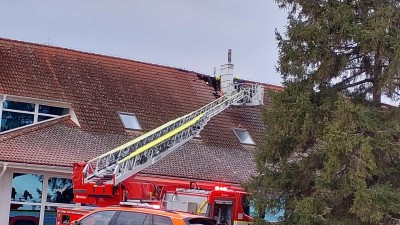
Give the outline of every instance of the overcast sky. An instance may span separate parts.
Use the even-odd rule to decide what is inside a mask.
[[[275,28],[282,32],[286,23],[286,12],[279,10],[273,0],[254,0],[250,1],[236,0],[82,0],[13,0],[15,1],[0,1],[0,37],[18,40],[64,47],[147,62],[181,68],[211,75],[215,66],[219,72],[220,65],[227,62],[227,49],[232,48],[232,61],[235,65],[234,73],[242,78],[262,82],[279,85],[281,81],[280,77],[275,71],[278,54],[274,33]]]

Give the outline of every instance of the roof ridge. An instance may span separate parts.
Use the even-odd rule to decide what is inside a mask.
[[[181,72],[193,73],[194,75],[201,74],[203,73],[195,72],[194,70],[190,70],[182,68],[154,63],[146,62],[138,60],[120,57],[121,56],[116,56],[108,55],[100,53],[88,52],[83,50],[79,50],[71,48],[64,47],[46,44],[35,43],[33,42],[23,41],[11,39],[0,37],[0,41],[4,41],[34,46],[44,48],[57,50],[62,50],[81,54],[89,56],[94,56],[120,60],[130,62],[134,62],[152,66],[156,66],[164,68],[177,70]],[[206,75],[208,74],[203,74]]]
[[[7,140],[13,139],[20,136],[36,131],[42,129],[58,124],[62,122],[70,120],[70,115],[66,115],[68,116],[65,116],[48,121],[44,121],[44,122],[38,124],[34,124],[30,126],[24,127],[22,127],[18,130],[9,132],[9,133],[4,134],[0,134],[0,143]]]

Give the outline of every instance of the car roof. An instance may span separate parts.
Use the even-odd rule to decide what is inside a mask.
[[[164,209],[157,209],[142,207],[137,207],[117,206],[108,206],[110,207],[99,208],[93,211],[115,210],[118,211],[125,211],[138,212],[147,213],[155,215],[165,216],[173,218],[178,218],[182,219],[189,218],[209,218],[202,216],[188,213],[184,212],[168,210]]]

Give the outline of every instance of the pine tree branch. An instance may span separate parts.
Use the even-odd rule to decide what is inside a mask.
[[[397,164],[397,157],[393,156],[394,155],[390,152],[388,152],[390,161],[391,163],[391,165],[396,166],[397,166],[398,162]],[[392,145],[395,145],[395,143],[392,143]]]
[[[342,175],[346,172],[347,172],[348,165],[347,163],[343,165],[341,171],[337,172],[334,177],[337,179],[335,180],[339,180]]]
[[[350,62],[354,60],[359,59],[363,57],[364,57],[363,53],[362,55],[357,55],[356,57],[352,58],[347,59],[350,61]],[[355,54],[351,54],[349,55],[353,55]]]
[[[345,70],[353,70],[358,69],[362,69],[365,67],[359,66],[352,66],[354,67],[349,67],[342,69]],[[358,73],[357,75],[359,75]]]
[[[358,76],[365,72],[364,70],[361,70],[355,73],[351,76],[342,80],[342,81],[334,85],[333,88],[337,88],[347,83]]]
[[[400,93],[394,90],[392,90],[393,93],[399,96],[400,96]]]
[[[344,45],[346,46],[328,46],[329,49],[330,47],[330,49],[335,51],[340,50],[355,50],[359,48],[359,46],[348,46]]]
[[[339,91],[349,88],[353,87],[366,83],[371,82],[372,84],[373,80],[373,79],[369,78],[353,83],[341,86],[334,87]]]

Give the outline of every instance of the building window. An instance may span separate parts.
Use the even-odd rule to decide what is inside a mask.
[[[47,114],[60,116],[65,115],[69,113],[69,109],[60,107],[49,106],[45,105],[39,105],[39,114]]]
[[[8,109],[21,111],[34,112],[35,110],[35,104],[29,103],[21,102],[6,100],[3,103],[3,109]]]
[[[72,180],[70,179],[54,177],[52,177],[48,179],[47,200],[47,202],[52,203],[56,203],[73,204],[73,187]]]
[[[57,207],[63,207],[65,208],[73,206],[73,187],[72,180],[67,178],[49,177],[47,180],[47,189],[46,194],[47,192],[45,207],[45,214],[44,221],[45,221],[44,225],[51,224],[56,224],[56,217]]]
[[[43,175],[31,174],[18,173],[14,173],[13,176],[12,187],[11,200],[20,203],[28,203],[26,202],[40,203],[41,201],[43,182]]]
[[[1,123],[0,129],[0,133],[21,127],[33,124],[66,115],[70,113],[70,109],[66,107],[61,107],[53,106],[25,101],[9,99],[6,99],[2,101],[0,113]]]
[[[25,221],[27,223],[38,224],[40,217],[41,203],[43,187],[43,175],[33,174],[18,173],[14,173],[12,183],[11,201],[10,208],[10,220],[15,224],[21,223]],[[24,221],[18,221],[24,218]]]
[[[41,206],[39,205],[30,205],[14,204],[12,203],[10,207],[10,212],[9,217],[10,225],[16,225],[20,224],[35,225],[39,224],[40,218],[40,214]]]
[[[251,145],[255,145],[255,143],[251,137],[249,133],[246,129],[236,128],[234,128],[233,131],[240,142],[242,144]]]
[[[136,116],[132,113],[121,112],[120,111],[119,116],[123,124],[126,129],[139,130],[141,130],[141,127]]]
[[[18,112],[14,112],[3,110],[2,114],[1,125],[1,132],[13,129],[34,123],[34,115],[32,114],[22,113]]]
[[[13,175],[11,197],[10,212],[9,219],[13,222],[9,225],[26,224],[39,224],[40,216],[42,214],[43,225],[51,225],[56,224],[56,216],[57,208],[61,207],[65,208],[74,207],[73,198],[73,189],[72,180],[68,178],[57,177],[49,175],[40,174],[18,173],[14,173]]]

